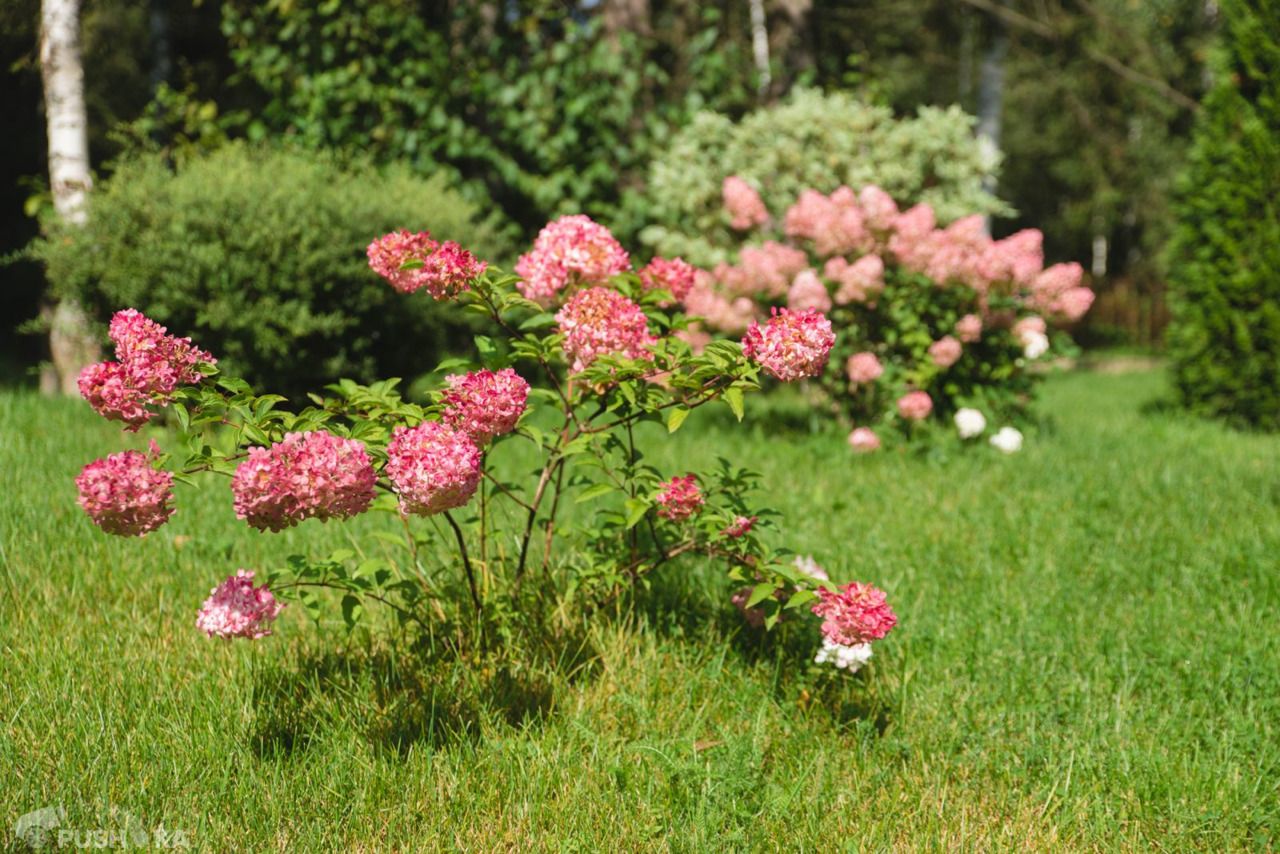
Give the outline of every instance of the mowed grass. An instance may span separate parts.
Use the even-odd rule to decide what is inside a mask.
[[[535,849],[581,850],[836,849],[1271,849],[1280,829],[1280,443],[1143,407],[1163,392],[1158,374],[1071,374],[1049,380],[1040,407],[1045,425],[1014,458],[979,449],[962,455],[851,457],[838,434],[784,428],[749,411],[745,430],[701,412],[670,440],[652,433],[653,458],[674,469],[719,453],[764,473],[768,502],[787,519],[777,541],[813,555],[839,579],[871,580],[888,590],[902,623],[879,647],[872,667],[837,690],[811,691],[803,658],[745,634],[706,566],[669,567],[667,599],[698,619],[649,607],[598,624],[584,654],[566,649],[566,666],[544,672],[534,692],[471,674],[472,695],[452,698],[390,647],[371,647],[336,630],[323,638],[292,608],[275,636],[255,644],[213,643],[193,630],[194,611],[213,583],[238,566],[264,567],[297,550],[319,555],[345,543],[352,528],[311,522],[283,535],[258,535],[234,520],[225,484],[180,489],[174,522],[141,542],[99,534],[76,506],[72,478],[85,463],[126,443],[82,404],[8,392],[0,398],[0,562],[0,827],[37,807],[64,806],[67,826],[96,827],[111,806],[151,827],[182,828],[195,848],[212,850]]]

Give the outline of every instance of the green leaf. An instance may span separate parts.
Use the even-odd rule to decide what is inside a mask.
[[[616,491],[617,487],[610,483],[597,483],[584,490],[575,497],[575,503],[584,503],[604,495],[612,493]]]
[[[626,509],[626,526],[628,529],[632,528],[642,520],[650,507],[649,503],[641,499],[635,498],[627,500],[625,505]]]
[[[752,592],[744,607],[748,609],[758,605],[759,603],[772,596],[777,587],[773,582],[762,582],[754,587]]]
[[[519,330],[524,331],[534,330],[546,328],[555,324],[555,316],[549,312],[541,312],[528,318],[519,325]]]
[[[735,386],[727,389],[724,394],[724,399],[736,417],[738,421],[742,421],[744,414],[744,402],[742,389]]]
[[[668,416],[667,421],[667,427],[669,434],[675,432],[679,429],[690,414],[691,410],[685,407],[677,407],[672,410]]]
[[[354,628],[355,624],[359,621],[363,613],[363,606],[360,599],[353,594],[346,594],[342,600],[342,613],[348,629]]]

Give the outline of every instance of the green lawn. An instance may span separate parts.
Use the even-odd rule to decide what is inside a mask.
[[[291,608],[275,636],[255,644],[211,642],[193,629],[194,612],[210,587],[237,566],[266,566],[294,550],[325,554],[354,529],[311,522],[281,535],[259,535],[234,520],[226,487],[179,488],[179,515],[150,538],[127,542],[98,533],[76,505],[72,478],[85,462],[122,447],[123,439],[79,402],[0,394],[0,563],[0,840],[20,813],[62,805],[68,827],[98,827],[112,805],[147,826],[183,829],[195,848],[306,851],[423,848],[617,850],[975,848],[1219,850],[1276,846],[1280,811],[1280,439],[1243,435],[1143,406],[1162,394],[1158,374],[1073,374],[1051,379],[1043,397],[1044,426],[1021,454],[851,457],[839,435],[782,430],[748,414],[747,430],[727,430],[716,413],[699,414],[655,452],[673,464],[714,451],[763,471],[772,503],[789,520],[781,540],[813,555],[839,579],[869,580],[886,589],[902,620],[868,669],[836,691],[807,692],[802,658],[744,634],[720,587],[697,566],[667,567],[696,621],[646,608],[599,626],[585,665],[560,667],[531,690],[495,685],[474,673],[474,697],[442,696],[433,679],[386,649],[370,650],[336,632],[323,639]]]

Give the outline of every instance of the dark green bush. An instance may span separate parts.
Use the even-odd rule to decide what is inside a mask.
[[[1185,405],[1199,413],[1223,417],[1241,425],[1280,430],[1280,197],[1280,2],[1276,0],[1228,0],[1222,4],[1225,27],[1217,84],[1202,106],[1178,209],[1179,225],[1172,250],[1171,303],[1173,322],[1167,334],[1177,390]]]
[[[256,385],[282,388],[294,396],[345,375],[363,380],[389,375],[413,377],[466,338],[466,322],[457,309],[422,296],[407,298],[395,293],[367,268],[365,248],[371,239],[394,228],[429,229],[437,238],[457,240],[488,260],[505,254],[494,219],[447,187],[441,177],[425,180],[399,168],[343,167],[324,155],[233,145],[183,162],[175,171],[155,154],[129,157],[93,193],[89,224],[82,229],[60,230],[50,222],[48,236],[34,243],[32,252],[46,264],[49,279],[57,293],[76,295],[103,321],[116,309],[132,306],[197,342]]]

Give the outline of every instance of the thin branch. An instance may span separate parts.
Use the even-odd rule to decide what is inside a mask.
[[[469,558],[464,535],[460,528],[449,512],[445,511],[443,515],[454,532],[459,548],[472,599],[477,611],[482,610],[481,602],[472,566]]]

